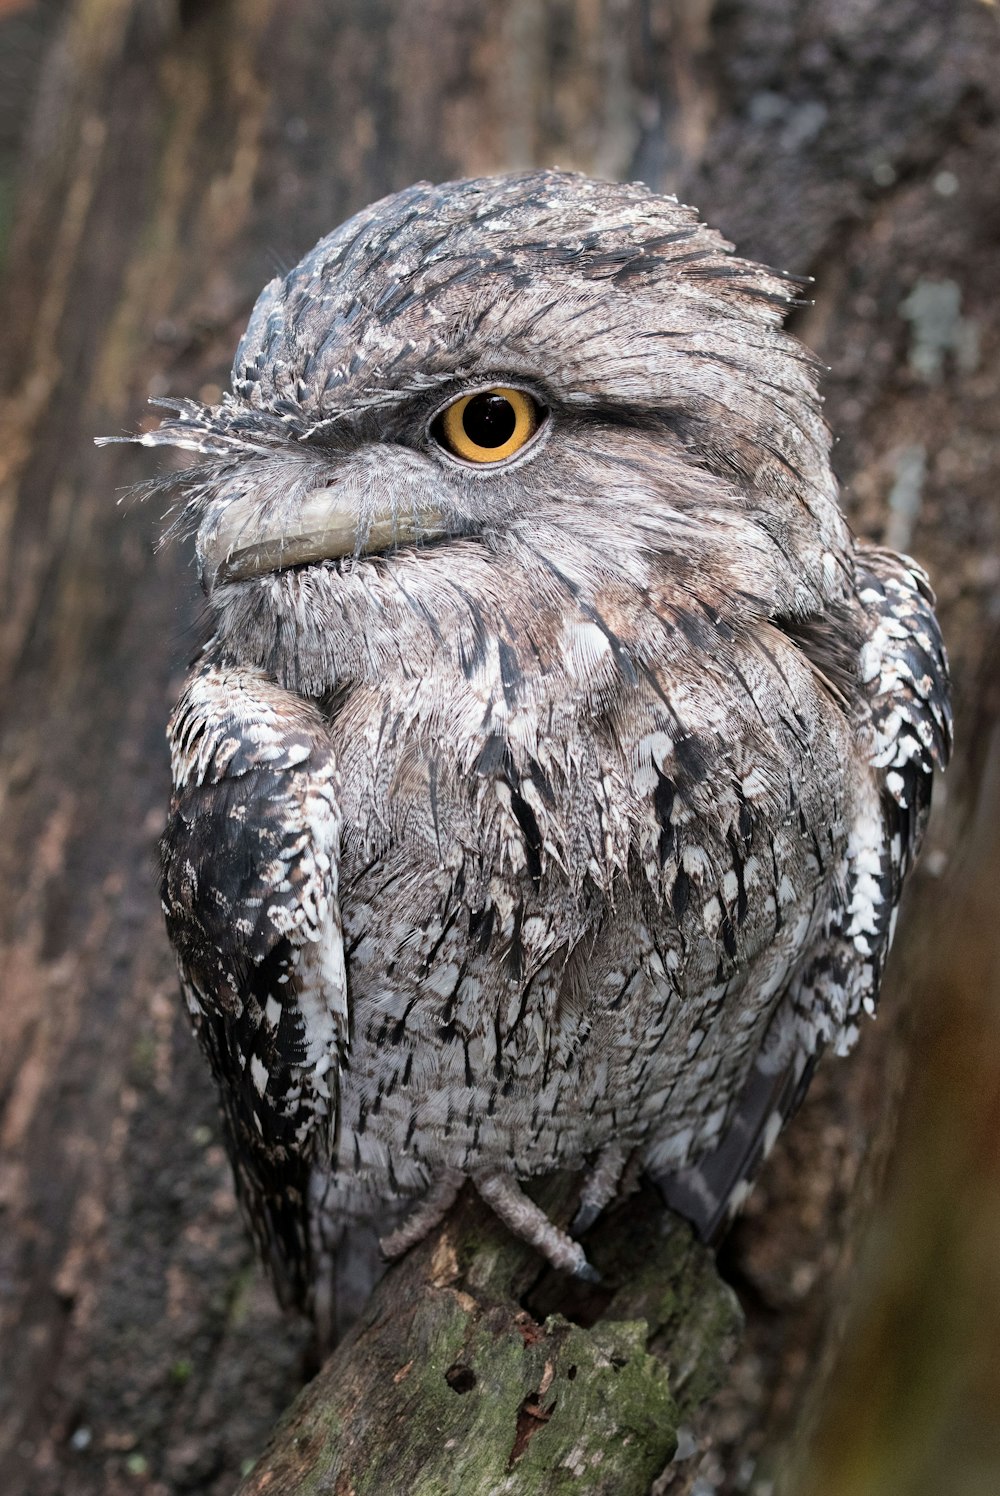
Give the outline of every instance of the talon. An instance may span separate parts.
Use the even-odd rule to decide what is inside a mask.
[[[573,1269],[572,1276],[577,1279],[586,1283],[597,1285],[601,1284],[603,1280],[600,1272],[584,1258],[580,1265]]]
[[[609,1143],[602,1151],[583,1185],[578,1209],[569,1229],[573,1236],[580,1235],[592,1226],[603,1210],[614,1198],[618,1190],[628,1155],[625,1149],[618,1143]]]
[[[570,1225],[570,1234],[575,1237],[582,1235],[594,1224],[601,1212],[601,1207],[594,1202],[582,1200]]]

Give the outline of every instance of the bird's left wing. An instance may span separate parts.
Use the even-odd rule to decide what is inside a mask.
[[[693,1221],[703,1238],[714,1242],[740,1205],[771,1146],[804,1095],[825,1047],[845,1055],[855,1042],[862,1013],[875,1014],[884,963],[891,943],[903,884],[919,850],[929,812],[934,769],[947,765],[953,739],[948,667],[927,576],[915,562],[886,550],[859,544],[856,573],[863,628],[857,675],[867,698],[859,781],[868,784],[868,794],[859,794],[854,822],[850,828],[837,898],[832,901],[823,927],[775,1013],[767,1038],[719,1146],[696,1164],[659,1181],[669,1204]]]
[[[308,1216],[308,1182],[312,1156],[329,1148],[336,1126],[338,1074],[348,1042],[347,992],[337,887],[337,862],[341,822],[337,772],[324,723],[316,709],[255,670],[219,662],[209,654],[188,682],[168,726],[174,788],[170,816],[161,844],[163,905],[189,1009],[220,1089],[229,1146],[241,1201],[284,1301],[307,1306],[312,1278]]]

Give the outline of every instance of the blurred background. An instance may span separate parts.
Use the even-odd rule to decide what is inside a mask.
[[[241,1234],[209,1087],[181,1012],[156,898],[154,856],[168,791],[163,722],[203,623],[184,550],[154,551],[160,516],[115,497],[151,472],[146,452],[93,449],[92,436],[151,425],[146,398],[167,392],[216,400],[256,291],[356,207],[408,183],[537,164],[573,167],[678,193],[748,254],[816,281],[792,326],[830,368],[825,387],[845,505],[859,532],[915,554],[933,575],[955,672],[958,748],[904,912],[881,1013],[850,1061],[825,1067],[720,1259],[747,1313],[747,1330],[694,1451],[663,1480],[662,1490],[796,1496],[984,1496],[1000,1490],[1000,592],[1000,9],[981,0],[411,0],[0,0],[0,1491],[13,1495],[228,1493],[300,1383],[304,1331],[280,1317]]]

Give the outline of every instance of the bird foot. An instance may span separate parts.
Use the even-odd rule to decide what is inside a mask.
[[[587,1282],[598,1283],[601,1276],[588,1261],[582,1247],[549,1219],[543,1210],[524,1193],[515,1178],[510,1174],[498,1172],[474,1176],[473,1182],[480,1196],[514,1235],[529,1243],[556,1268]]]
[[[447,1170],[438,1177],[398,1228],[378,1241],[380,1249],[386,1260],[395,1260],[426,1237],[443,1219],[454,1202],[466,1177],[458,1170]]]
[[[582,1188],[579,1206],[570,1227],[573,1237],[582,1234],[595,1222],[607,1204],[617,1195],[628,1156],[627,1151],[618,1143],[609,1143],[601,1151]]]

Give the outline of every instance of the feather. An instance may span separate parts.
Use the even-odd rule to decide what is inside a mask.
[[[551,171],[411,188],[364,209],[263,290],[235,357],[231,392],[216,407],[170,400],[162,427],[138,440],[192,452],[194,466],[153,483],[176,488],[180,529],[191,529],[216,636],[192,674],[170,728],[176,790],[163,846],[164,902],[192,1017],[219,1084],[239,1191],[283,1295],[339,1327],[376,1272],[375,1242],[412,1243],[466,1178],[551,1259],[588,1271],[580,1250],[524,1204],[520,1181],[596,1159],[580,1220],[589,1220],[615,1187],[617,1163],[634,1152],[707,1237],[720,1231],[826,1049],[846,1050],[875,1003],[902,886],[920,845],[934,767],[946,761],[951,733],[947,670],[926,578],[913,563],[855,542],[840,512],[812,356],[780,326],[795,283],[739,256],[688,207],[645,190]],[[525,445],[468,461],[443,439],[465,397],[514,390],[533,413]]]
[[[310,1288],[310,1239],[307,1209],[310,1156],[328,1156],[336,1128],[339,1082],[348,1047],[347,995],[337,891],[337,860],[341,820],[336,769],[319,714],[251,671],[218,663],[210,650],[194,674],[169,724],[174,788],[169,822],[161,843],[163,904],[191,1015],[220,1087],[228,1142],[244,1207],[285,1301],[308,1303]]]

